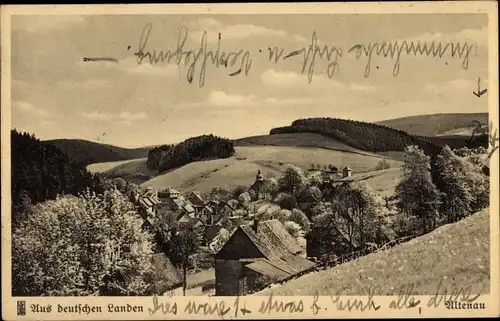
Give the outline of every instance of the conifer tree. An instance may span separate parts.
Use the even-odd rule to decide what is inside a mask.
[[[402,214],[415,217],[418,225],[413,228],[420,233],[427,233],[436,227],[439,216],[440,194],[432,180],[430,170],[430,158],[421,150],[416,146],[408,146],[406,149],[406,155],[403,167],[403,177],[396,187],[395,197],[396,201],[396,205]]]

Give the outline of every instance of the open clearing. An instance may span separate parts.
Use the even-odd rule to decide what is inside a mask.
[[[314,295],[317,290],[320,295],[367,295],[367,289],[372,286],[379,287],[375,295],[397,295],[403,286],[414,295],[428,295],[433,294],[460,288],[466,289],[470,287],[471,293],[489,294],[490,272],[490,242],[489,209],[485,209],[459,222],[442,226],[430,233],[393,247],[389,250],[368,255],[324,271],[314,272],[290,281],[282,285],[277,285],[253,295],[267,295],[271,294],[279,296]]]
[[[300,147],[256,146],[254,147],[236,147],[236,154],[230,158],[195,162],[158,176],[157,176],[141,185],[145,187],[162,188],[169,186],[179,189],[184,192],[196,190],[202,193],[208,193],[215,187],[233,188],[239,185],[249,185],[253,183],[256,173],[260,169],[265,177],[278,177],[288,164],[293,164],[302,168],[309,168],[312,163],[324,165],[332,164],[340,168],[348,165],[354,173],[370,172],[382,158],[377,155],[366,155],[355,153],[332,150],[322,148]],[[399,167],[401,162],[388,159],[392,167]]]
[[[368,155],[375,155],[371,153],[359,150],[337,140],[319,134],[311,133],[291,133],[289,134],[283,134],[267,135],[246,137],[235,141],[235,146],[270,146],[293,147],[311,147],[322,148]]]
[[[146,158],[139,158],[141,159],[136,159],[126,160],[120,161],[106,162],[91,164],[86,167],[89,172],[93,173],[104,173],[113,169],[121,165],[129,163],[136,163],[145,162]]]

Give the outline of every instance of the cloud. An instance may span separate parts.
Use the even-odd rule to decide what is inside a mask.
[[[85,118],[85,119],[102,122],[110,122],[112,121],[121,124],[127,124],[125,125],[131,124],[135,121],[143,120],[148,118],[148,114],[146,112],[142,111],[134,113],[132,112],[110,113],[103,112],[97,111],[87,112],[83,111],[85,112],[81,112],[81,116]]]
[[[120,113],[119,118],[123,120],[129,121],[133,121],[137,120],[146,119],[148,116],[146,112],[143,111],[135,113],[125,112]]]
[[[273,69],[268,69],[261,74],[261,80],[264,85],[274,88],[282,88],[293,89],[302,88],[306,86],[310,86],[310,89],[313,89],[327,92],[333,90],[343,90],[365,92],[373,92],[376,88],[370,85],[365,85],[354,83],[343,83],[335,79],[331,79],[324,75],[314,75],[310,84],[308,82],[308,77],[299,73],[290,71],[280,72],[276,71]]]
[[[30,114],[39,117],[45,117],[49,115],[50,113],[46,110],[42,108],[38,107],[36,107],[32,104],[28,102],[24,101],[15,101],[12,103],[12,107],[17,110],[25,114]]]
[[[76,24],[81,24],[85,22],[84,16],[78,15],[27,15],[23,16],[14,16],[12,20],[12,28],[14,31],[41,32],[45,32],[49,30],[66,28]]]
[[[112,70],[123,73],[123,72],[135,75],[142,75],[160,77],[171,77],[179,75],[179,67],[173,63],[169,64],[166,63],[152,64],[146,59],[139,65],[135,57],[128,57],[118,61],[118,63],[109,61],[91,62],[83,62],[83,60],[79,60],[77,64],[80,68],[98,70],[102,71],[103,68],[107,68],[107,72]],[[105,80],[93,80],[94,83],[100,82],[103,84]]]
[[[151,64],[145,59],[140,65],[135,58],[130,57],[120,61],[115,66],[133,74],[140,74],[158,76],[164,76],[169,77],[178,75],[179,67],[173,64]]]
[[[408,39],[400,39],[400,41],[406,40],[409,41],[414,41],[433,42],[431,41],[462,43],[468,42],[469,44],[473,43],[479,45],[488,45],[488,29],[485,25],[482,29],[464,29],[460,31],[453,33],[441,33],[437,32],[431,33],[432,32],[427,32],[416,37]]]
[[[304,42],[308,40],[304,37],[299,35],[292,35],[283,30],[266,28],[267,27],[250,24],[244,24],[224,25],[215,19],[209,18],[203,18],[189,23],[188,26],[195,30],[190,31],[192,38],[197,40],[201,38],[204,31],[207,31],[207,41],[212,43],[217,42],[219,32],[221,35],[221,40],[239,40],[251,37],[272,37],[289,38],[299,42]]]
[[[249,95],[229,94],[223,91],[219,90],[217,91],[213,91],[208,95],[207,100],[208,103],[202,102],[186,103],[182,105],[186,107],[196,107],[198,108],[208,106],[212,108],[217,108],[228,110],[228,108],[235,110],[243,108],[254,107],[266,108],[267,107],[292,106],[322,105],[331,103],[331,97],[327,96],[297,97],[257,97],[253,95]]]
[[[250,105],[254,103],[254,96],[233,95],[229,95],[223,91],[214,91],[209,94],[208,98],[208,102],[210,106],[225,107],[237,107],[243,105]]]
[[[428,83],[424,86],[424,90],[428,93],[436,93],[444,95],[450,94],[455,95],[461,92],[467,92],[467,93],[471,92],[477,88],[477,80],[470,80],[461,78],[457,78],[443,83],[438,84],[434,83]],[[481,85],[485,89],[487,86],[487,82],[482,80]]]

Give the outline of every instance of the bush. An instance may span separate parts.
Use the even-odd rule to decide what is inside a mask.
[[[247,192],[250,189],[246,186],[243,185],[239,185],[233,190],[232,195],[232,196],[235,200],[236,199],[243,193]]]
[[[248,208],[251,201],[251,197],[249,193],[248,192],[244,192],[238,196],[238,200],[241,206],[246,209]]]
[[[287,221],[289,222],[285,222],[284,226],[287,231],[292,237],[297,238],[300,236],[301,226],[298,224],[292,221]]]
[[[297,223],[302,229],[305,233],[309,232],[311,228],[311,224],[308,218],[307,217],[301,210],[297,209],[293,209],[290,216],[288,216],[287,221],[289,221]]]
[[[104,276],[111,277],[119,272],[126,277],[124,282],[117,281],[123,289],[122,295],[144,293],[149,285],[146,277],[152,270],[151,260],[153,236],[141,230],[143,221],[135,211],[134,206],[117,189],[105,191],[102,196],[87,191],[79,197],[60,197],[55,200],[38,204],[34,209],[32,215],[14,231],[12,253],[13,285],[14,295],[29,296],[84,296],[91,295],[98,291]]]
[[[383,159],[379,161],[374,170],[376,171],[388,169],[390,168],[390,164],[384,159]]]

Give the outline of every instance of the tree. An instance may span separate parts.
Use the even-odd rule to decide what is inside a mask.
[[[301,210],[297,209],[293,209],[290,214],[286,220],[289,221],[297,223],[302,229],[305,233],[309,232],[311,228],[311,224],[308,218],[307,217]]]
[[[285,222],[284,226],[287,231],[292,237],[297,238],[300,236],[301,226],[295,222],[293,221],[289,221]]]
[[[442,194],[441,214],[445,217],[447,223],[451,223],[469,215],[471,212],[471,205],[473,198],[471,194],[470,187],[464,174],[464,163],[459,157],[454,154],[447,145],[438,156],[436,162],[437,167],[439,171],[439,178],[438,185]]]
[[[195,253],[199,246],[201,242],[201,236],[204,233],[200,233],[194,227],[188,227],[181,231],[172,230],[172,236],[168,245],[168,250],[167,255],[173,264],[177,267],[181,267],[183,271],[183,295],[185,295],[187,287],[186,280],[188,261],[189,255]]]
[[[249,193],[248,192],[244,192],[238,196],[238,200],[241,206],[246,209],[248,208],[251,201],[251,197]]]
[[[277,211],[272,214],[272,216],[276,219],[277,219],[282,223],[286,222],[291,215],[292,214],[290,210],[284,209]]]
[[[222,228],[218,233],[217,235],[212,241],[209,246],[211,249],[213,253],[214,253],[218,252],[230,237],[232,235],[230,231],[224,228]]]
[[[113,182],[117,189],[122,193],[126,191],[127,183],[123,178],[118,177],[113,180]]]
[[[150,258],[152,251],[152,235],[141,230],[142,220],[135,210],[133,205],[118,190],[106,190],[102,196],[86,190],[80,197],[65,196],[36,205],[31,216],[14,231],[12,253],[13,283],[14,295],[33,296],[47,295],[52,296],[72,296],[91,295],[99,290],[104,276],[117,282],[111,277],[118,273],[127,281],[121,282],[121,295],[139,295],[144,293],[149,285],[147,281],[152,269]]]
[[[140,189],[140,188],[137,184],[133,183],[129,183],[126,185],[125,192],[125,196],[129,198],[130,200],[134,200],[135,195],[141,192]]]
[[[438,188],[443,192],[443,204],[441,208],[448,222],[452,222],[484,208],[489,205],[489,178],[482,171],[483,165],[483,161],[475,155],[464,158],[457,155],[446,145],[436,160],[437,184]],[[451,208],[457,207],[455,211]]]
[[[278,180],[275,178],[266,178],[264,182],[264,188],[263,193],[265,194],[269,194],[269,196],[274,197],[276,196],[279,191],[279,187]]]
[[[350,184],[345,184],[339,187],[337,194],[331,205],[332,211],[334,214],[337,227],[340,230],[346,235],[351,245],[357,244],[363,248],[367,243],[375,240],[376,234],[376,217],[381,209],[381,204],[365,182],[355,182]]]
[[[231,199],[227,201],[227,203],[231,208],[236,209],[239,207],[239,201],[235,199]]]
[[[279,190],[293,195],[300,190],[305,183],[305,178],[301,169],[293,165],[289,165],[282,174],[278,181]]]
[[[484,163],[473,158],[468,161],[462,159],[464,166],[464,175],[470,190],[472,198],[471,205],[471,211],[475,212],[485,208],[489,206],[490,194],[490,185],[489,176],[485,175],[483,171]]]
[[[290,210],[297,207],[297,201],[295,197],[290,194],[286,193],[279,193],[277,197],[275,198],[274,202],[281,207],[281,208]]]
[[[432,180],[430,172],[430,161],[428,156],[426,156],[422,150],[415,146],[410,146],[406,148],[406,154],[403,166],[403,177],[396,187],[395,195],[396,205],[399,210],[407,215],[417,217],[418,226],[414,226],[417,232],[426,233],[436,227],[439,214],[438,210],[440,205],[440,195],[435,185]]]
[[[247,192],[250,189],[246,186],[242,185],[238,185],[233,191],[232,196],[235,200],[236,199],[243,193]]]
[[[222,201],[226,201],[230,199],[231,197],[231,193],[224,188],[222,187],[214,187],[211,192],[209,196],[211,198],[217,199]]]
[[[313,219],[312,229],[308,236],[308,256],[310,252],[314,256],[323,257],[328,261],[330,260],[331,254],[334,249],[340,252],[345,253],[349,251],[350,249],[339,236],[336,225],[335,216],[332,212],[324,212],[324,213],[316,215]]]
[[[375,171],[384,170],[384,169],[388,169],[390,168],[390,164],[389,163],[386,159],[381,159],[383,160],[380,160],[375,168]]]
[[[254,201],[258,199],[258,195],[256,191],[252,189],[249,189],[247,193],[249,194],[251,201]]]

